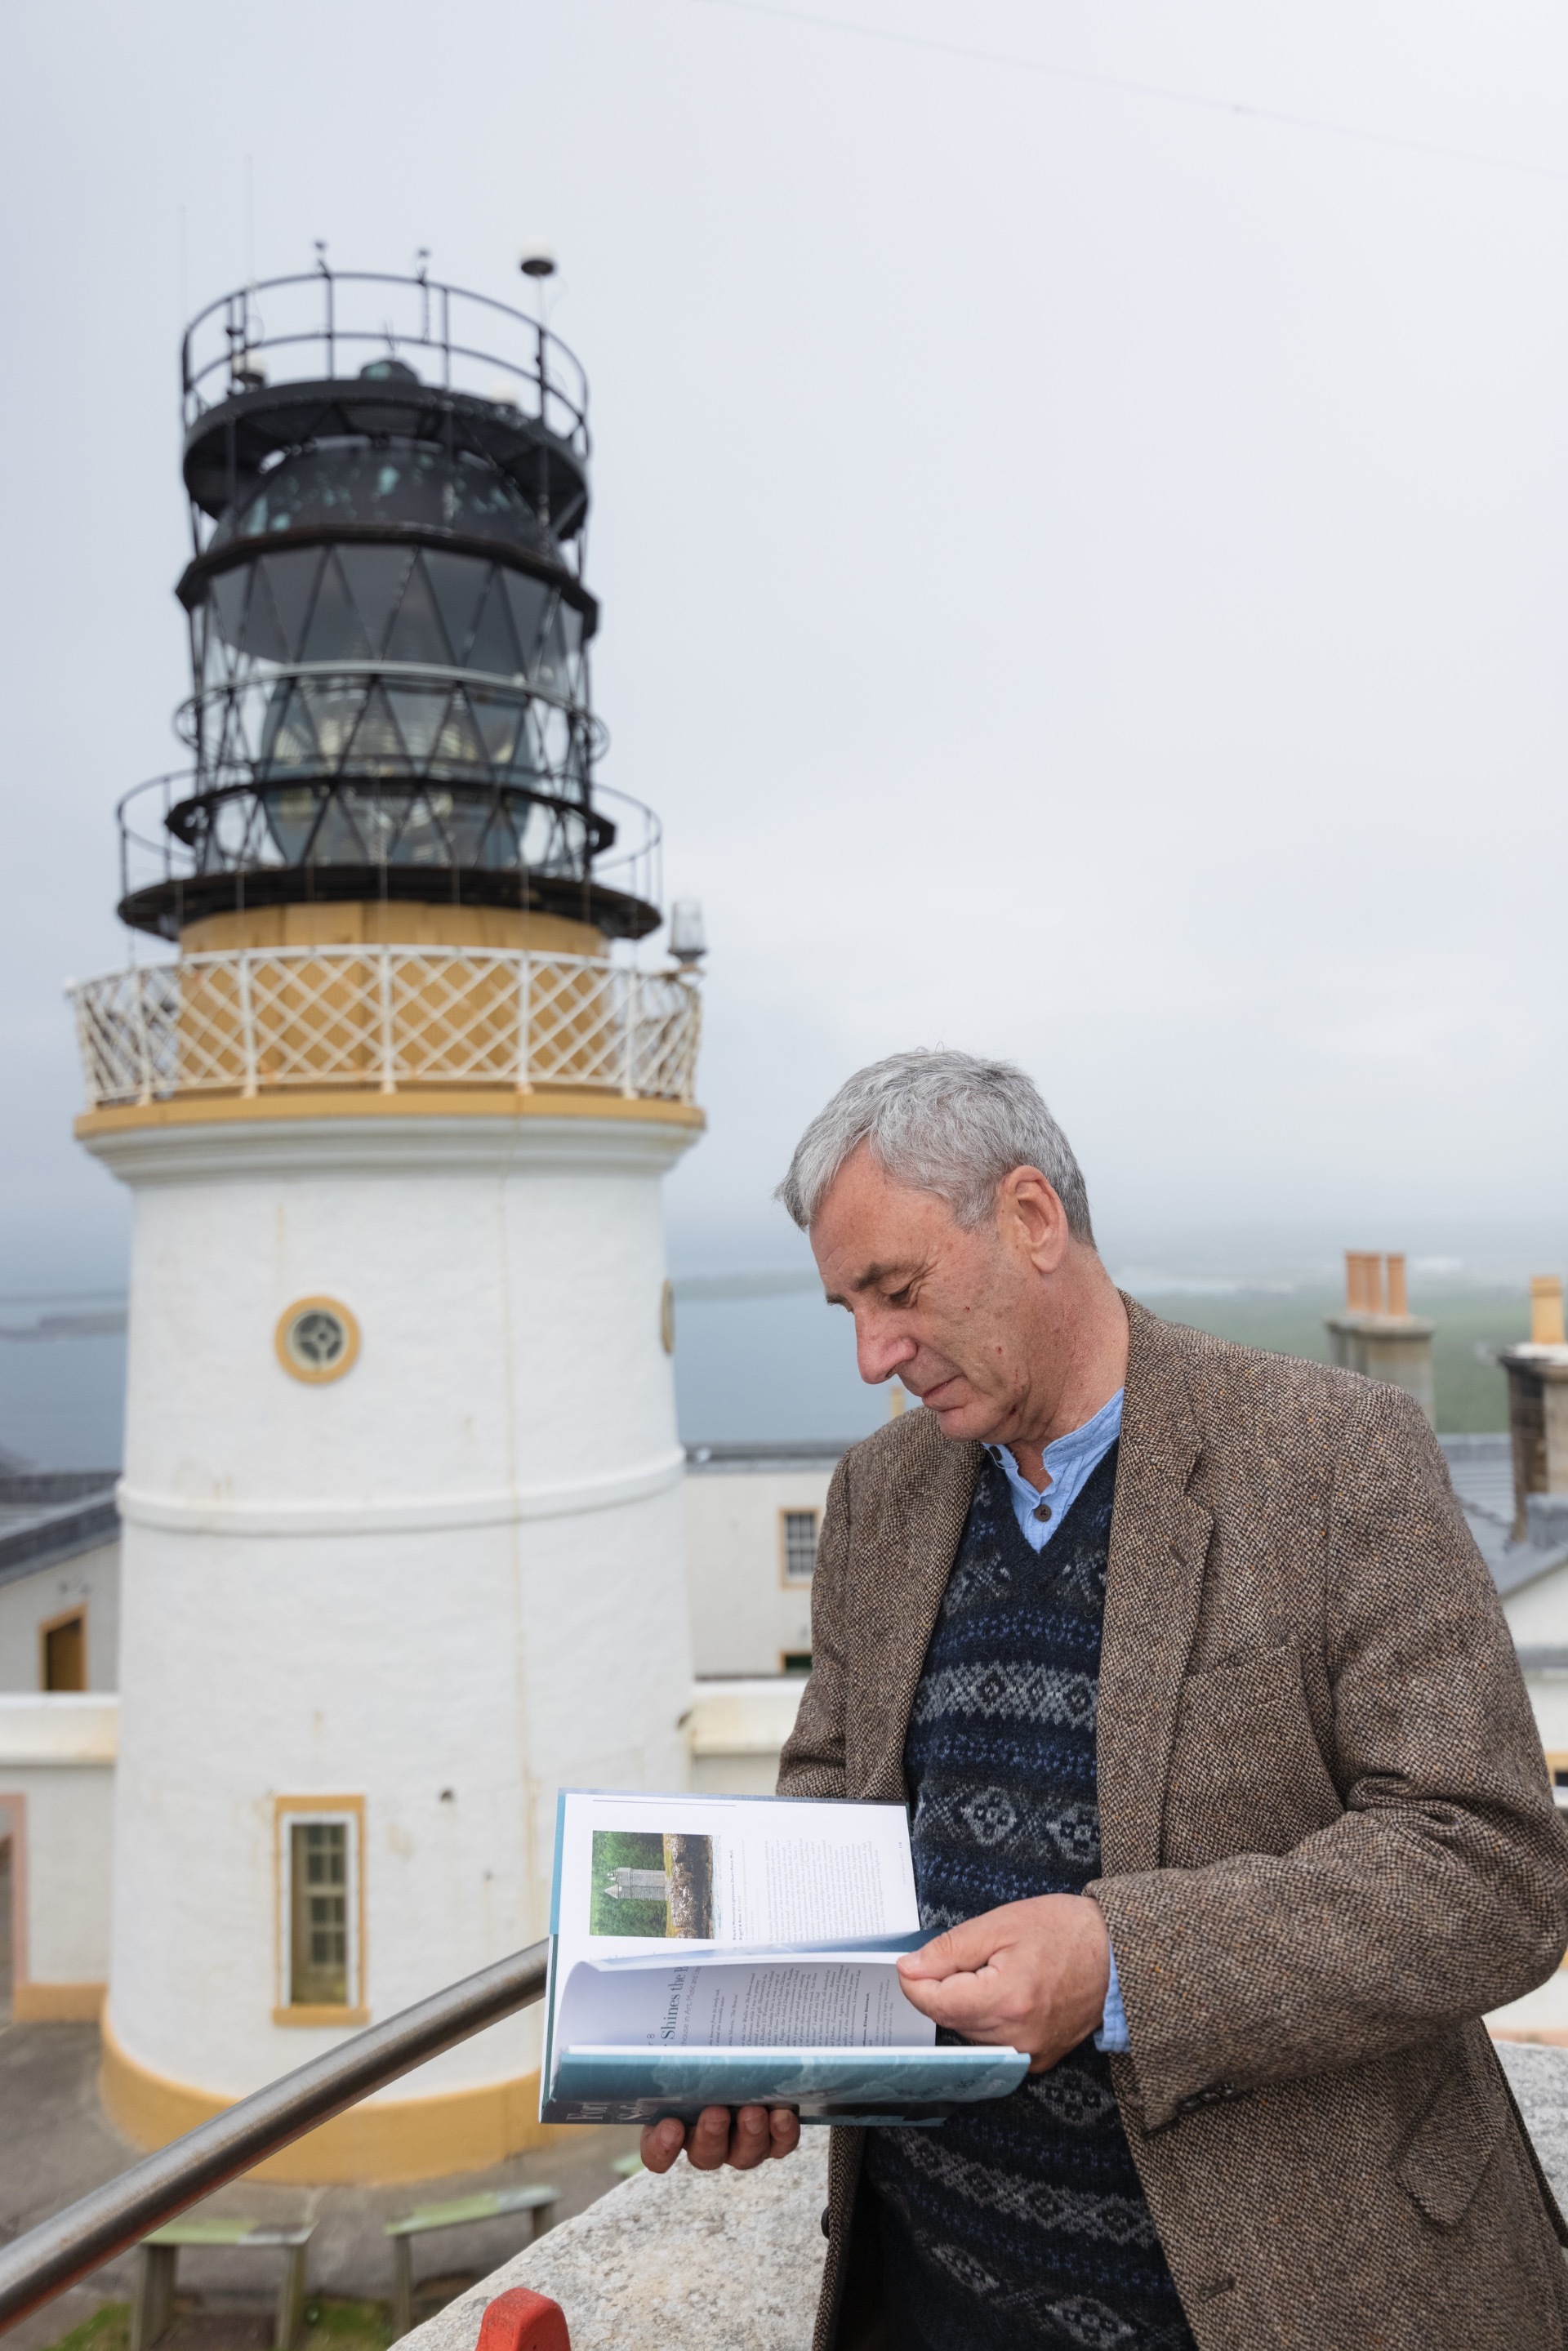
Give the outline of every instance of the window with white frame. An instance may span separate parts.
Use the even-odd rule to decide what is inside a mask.
[[[360,1901],[361,1812],[357,1802],[331,1808],[291,1806],[285,1801],[278,1805],[282,2001],[285,2010],[357,2009],[361,2003]]]
[[[786,1585],[808,1584],[811,1582],[815,1571],[818,1539],[818,1513],[814,1510],[787,1510],[781,1512],[781,1530],[783,1581]]]

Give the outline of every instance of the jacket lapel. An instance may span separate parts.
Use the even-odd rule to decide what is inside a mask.
[[[1129,1355],[1109,1555],[1099,1699],[1098,1771],[1103,1872],[1110,1876],[1159,1866],[1163,1812],[1176,1714],[1197,1623],[1212,1516],[1186,1489],[1202,1447],[1180,1360],[1157,1321],[1128,1298]]]
[[[934,1416],[920,1414],[911,1433],[924,1459],[910,1447],[895,1460],[903,1488],[882,1520],[892,1539],[879,1548],[873,1565],[878,1585],[873,1604],[880,1632],[861,1691],[860,1769],[852,1773],[853,1792],[872,1800],[907,1801],[903,1759],[908,1723],[926,1652],[966,1522],[983,1452],[979,1445],[943,1438]]]

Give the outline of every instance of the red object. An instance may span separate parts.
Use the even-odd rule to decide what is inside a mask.
[[[558,2303],[527,2289],[514,2288],[500,2294],[486,2307],[476,2351],[571,2351],[565,2313]]]

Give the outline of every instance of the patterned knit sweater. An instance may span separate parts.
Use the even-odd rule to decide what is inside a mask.
[[[913,1707],[904,1761],[914,1803],[913,1848],[922,1924],[934,1932],[1010,1901],[1051,1892],[1079,1893],[1101,1867],[1096,1771],[1098,1677],[1116,1451],[1113,1447],[1039,1555],[1021,1535],[1003,1476],[984,1464]],[[1106,2058],[1087,2040],[1046,2074],[1029,2077],[1009,2098],[959,2111],[938,2129],[883,2129],[868,2134],[867,2178],[877,2203],[891,2351],[1021,2351],[1032,2345],[1069,2345],[1105,2351],[1192,2351],[1192,2343],[1122,2126]]]

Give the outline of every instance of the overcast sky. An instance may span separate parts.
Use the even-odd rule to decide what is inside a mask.
[[[4,85],[4,832],[0,839],[0,1285],[9,1291],[116,1279],[124,1242],[116,1187],[68,1139],[79,1086],[60,981],[119,963],[113,802],[129,785],[179,762],[168,720],[186,685],[175,360],[182,316],[248,276],[308,268],[319,236],[340,266],[402,269],[427,245],[435,274],[513,299],[520,240],[548,235],[563,261],[553,322],[590,371],[597,451],[590,580],[603,602],[595,694],[613,740],[603,778],[662,813],[669,890],[705,901],[712,943],[701,1088],[711,1132],[669,1187],[678,1261],[746,1265],[787,1247],[767,1196],[801,1122],[856,1062],[906,1043],[945,1041],[1016,1055],[1038,1076],[1081,1151],[1103,1224],[1124,1239],[1292,1222],[1366,1245],[1567,1223],[1568,1011],[1563,901],[1568,716],[1568,25],[1556,6],[1402,0],[821,0],[804,13],[709,0],[89,5],[57,0],[12,18]]]

